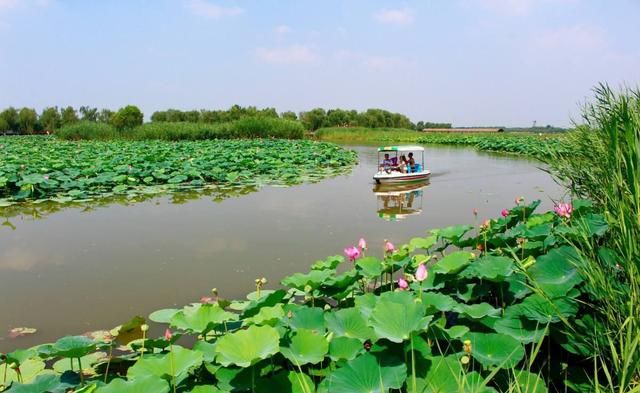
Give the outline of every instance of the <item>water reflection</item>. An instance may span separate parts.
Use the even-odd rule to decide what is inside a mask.
[[[429,185],[428,181],[419,183],[400,185],[392,185],[376,184],[373,189],[377,199],[377,212],[379,217],[387,221],[396,221],[403,220],[412,215],[418,215],[422,212],[423,194],[423,189]]]

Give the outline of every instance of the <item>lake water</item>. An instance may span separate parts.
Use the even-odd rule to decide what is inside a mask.
[[[527,201],[542,199],[541,209],[549,209],[565,192],[533,161],[453,147],[426,147],[426,165],[432,172],[431,183],[426,187],[397,195],[375,193],[371,177],[377,166],[377,152],[373,146],[346,146],[359,152],[360,163],[347,175],[288,188],[266,187],[257,192],[218,201],[207,195],[192,200],[169,195],[133,204],[112,204],[89,209],[74,207],[64,208],[41,219],[33,219],[33,210],[8,218],[0,229],[0,352],[50,341],[66,335],[111,328],[137,315],[147,316],[153,310],[185,305],[209,294],[214,286],[224,298],[240,298],[254,289],[254,278],[265,276],[269,281],[265,288],[275,288],[282,277],[300,271],[306,271],[313,262],[330,255],[341,254],[344,247],[355,244],[361,236],[369,242],[370,254],[382,254],[383,239],[400,244],[416,236],[425,236],[426,230],[450,225],[474,223],[473,208],[479,209],[478,221],[499,216],[501,209],[512,207],[516,197],[523,196]],[[35,335],[8,339],[8,330],[15,327],[31,327],[39,329]]]

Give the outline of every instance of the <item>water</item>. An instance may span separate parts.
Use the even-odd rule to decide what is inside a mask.
[[[407,242],[411,237],[424,236],[428,229],[458,224],[474,224],[473,209],[479,209],[478,221],[498,216],[503,208],[513,206],[515,197],[523,196],[527,200],[542,199],[541,209],[552,208],[552,199],[560,199],[565,193],[534,161],[449,147],[429,148],[425,151],[426,165],[432,172],[431,184],[404,197],[376,196],[371,177],[377,166],[377,151],[371,146],[347,146],[359,152],[360,164],[348,175],[289,188],[268,187],[256,192],[216,202],[209,196],[173,203],[174,197],[166,196],[130,205],[113,204],[93,209],[65,208],[37,220],[27,213],[13,217],[0,230],[0,338],[0,352],[51,341],[66,335],[111,328],[137,315],[146,315],[153,310],[185,305],[209,294],[212,287],[216,287],[223,298],[240,298],[254,289],[254,278],[265,276],[269,281],[265,288],[274,288],[283,277],[298,271],[306,271],[313,262],[330,255],[341,254],[344,247],[356,243],[360,237],[366,238],[372,254],[381,254],[384,238],[396,243]],[[38,328],[36,335],[11,339],[7,337],[9,328],[24,327]],[[379,210],[399,204],[407,212],[410,198],[412,214],[403,217],[388,209],[380,216]]]

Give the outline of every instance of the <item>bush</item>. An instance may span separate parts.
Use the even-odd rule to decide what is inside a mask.
[[[143,114],[137,106],[129,105],[125,107],[120,109],[112,116],[111,121],[114,127],[115,127],[119,130],[131,129],[135,127],[139,126],[143,124]]]
[[[117,138],[119,135],[118,131],[112,126],[108,124],[92,122],[90,121],[82,121],[63,126],[56,134],[59,138],[69,140],[95,139],[96,140],[105,140]]]

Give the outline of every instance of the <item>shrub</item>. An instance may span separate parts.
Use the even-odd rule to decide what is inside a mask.
[[[129,105],[125,107],[120,109],[112,116],[111,121],[114,127],[115,127],[119,130],[131,129],[135,127],[139,126],[143,124],[143,114],[137,106]]]
[[[59,138],[69,140],[95,139],[96,140],[105,140],[117,138],[119,135],[118,131],[112,126],[108,124],[92,122],[90,121],[82,121],[63,126],[56,134]]]

